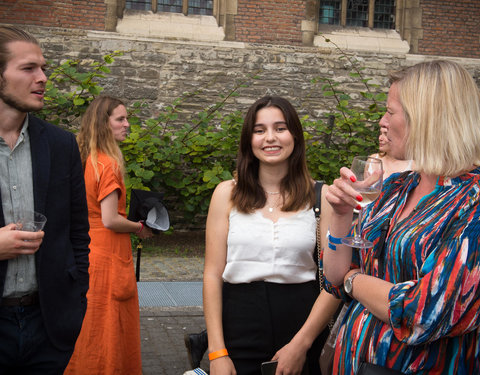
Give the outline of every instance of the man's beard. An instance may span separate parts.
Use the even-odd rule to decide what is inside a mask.
[[[0,76],[0,100],[1,100],[6,104],[11,107],[23,113],[31,112],[40,110],[43,106],[43,102],[41,107],[39,109],[35,106],[29,105],[25,103],[22,103],[21,101],[5,92],[5,82]]]

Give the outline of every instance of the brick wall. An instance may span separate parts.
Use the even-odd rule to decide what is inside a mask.
[[[61,0],[57,1],[51,0],[0,0],[0,23],[19,24],[24,24],[51,27],[74,28],[89,30],[105,30],[105,18],[106,8],[104,0]]]
[[[418,42],[418,54],[480,58],[480,1],[458,0],[454,1],[434,0],[421,0],[422,16],[421,25],[423,36]],[[238,13],[235,17],[235,40],[242,42],[293,45],[302,45],[301,21],[306,19],[306,0],[238,0]],[[88,30],[105,30],[106,0],[0,0],[0,23],[6,23]]]
[[[302,43],[301,27],[301,20],[306,18],[305,0],[266,0],[262,1],[252,0],[238,0],[238,13],[235,18],[236,40],[242,42],[299,45]]]
[[[433,0],[421,0],[422,14],[422,18],[423,38],[419,40],[418,52],[421,54],[432,55],[442,55],[463,57],[480,58],[480,1],[457,0],[455,1]]]

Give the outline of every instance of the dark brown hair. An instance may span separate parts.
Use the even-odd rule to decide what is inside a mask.
[[[259,161],[253,154],[251,143],[257,112],[261,109],[269,107],[275,107],[282,111],[287,127],[294,139],[294,148],[288,160],[288,172],[281,182],[280,191],[285,202],[282,211],[294,211],[302,209],[306,206],[312,207],[314,202],[314,190],[312,180],[306,164],[305,145],[302,126],[297,113],[288,100],[277,96],[265,96],[254,103],[249,109],[245,117],[241,134],[239,150],[237,159],[236,184],[232,193],[232,203],[241,212],[247,213],[263,207],[266,202],[266,194],[259,182]]]

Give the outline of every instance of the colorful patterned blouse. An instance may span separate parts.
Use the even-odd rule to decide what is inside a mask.
[[[374,249],[354,250],[352,268],[361,268],[364,273],[378,277],[378,260],[371,255],[378,250],[381,224],[385,221],[398,200],[383,254],[384,262],[384,279],[395,284],[389,293],[390,324],[384,323],[371,314],[356,300],[351,303],[338,335],[334,363],[334,374],[354,374],[362,360],[362,353],[366,352],[366,361],[401,371],[407,374],[480,374],[480,203],[480,167],[471,172],[455,178],[440,178],[433,192],[423,198],[409,216],[397,222],[398,217],[404,206],[408,192],[418,185],[420,176],[414,172],[393,175],[386,183],[379,199],[366,208],[362,226],[362,235],[374,242]],[[338,296],[343,296],[342,288],[327,283],[327,290]],[[368,339],[368,327],[374,324],[373,333]],[[364,343],[369,344],[364,351]]]

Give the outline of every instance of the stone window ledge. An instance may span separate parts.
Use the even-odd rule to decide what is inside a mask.
[[[116,28],[118,33],[169,39],[174,39],[198,41],[219,41],[224,40],[225,36],[223,28],[218,26],[216,19],[212,16],[196,15],[192,15],[186,16],[180,13],[154,13],[150,11],[126,11],[122,19],[119,19]]]
[[[319,35],[316,35],[313,42],[314,46],[325,48],[333,48],[332,41],[341,49],[345,51],[374,52],[379,53],[404,54],[409,53],[410,47],[407,41],[401,39],[400,34],[394,30],[373,30],[366,28],[346,28],[344,29],[319,31]],[[328,42],[324,39],[329,39],[331,42]]]
[[[136,47],[132,46],[137,42],[162,43],[169,43],[183,45],[190,45],[210,47],[245,49],[247,45],[243,42],[225,41],[222,40],[218,41],[199,41],[182,39],[168,38],[160,36],[152,36],[136,35],[124,33],[103,31],[94,31],[90,30],[86,32],[87,39],[100,41],[105,48],[109,50],[119,50],[126,51],[132,49],[133,51]]]

